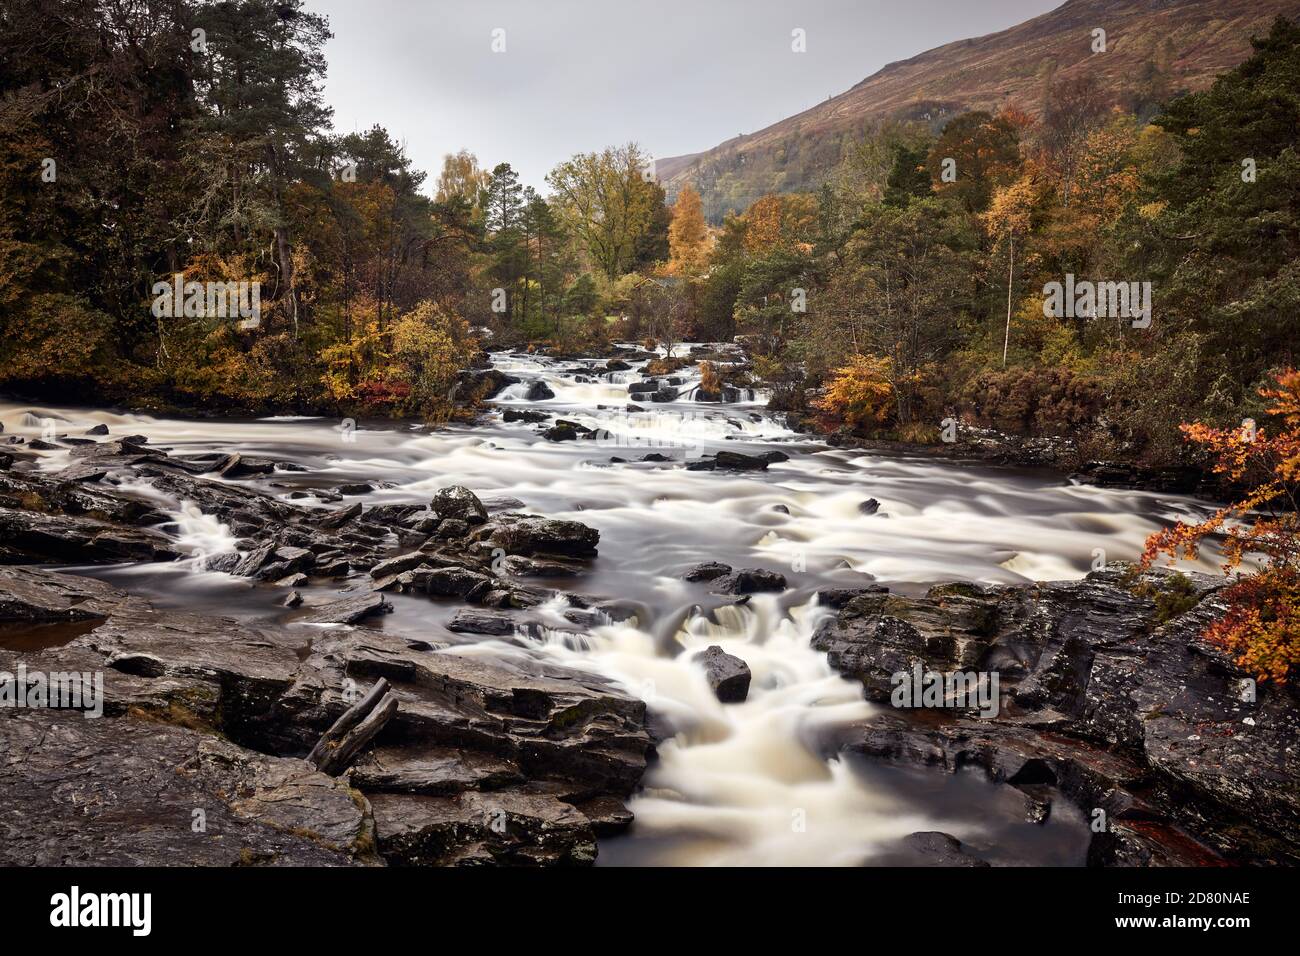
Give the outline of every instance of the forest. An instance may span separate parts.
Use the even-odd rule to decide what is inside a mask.
[[[771,194],[710,224],[692,187],[666,197],[644,148],[632,143],[576,155],[553,168],[544,194],[522,185],[508,161],[483,164],[466,150],[446,157],[436,176],[414,168],[388,130],[336,135],[322,93],[328,23],[298,0],[148,1],[72,5],[47,1],[6,7],[0,22],[0,245],[0,387],[17,394],[68,394],[143,407],[223,411],[322,411],[446,420],[474,404],[460,374],[487,347],[519,346],[574,354],[613,341],[744,341],[753,367],[730,375],[772,389],[772,403],[812,429],[933,443],[947,418],[1022,435],[1069,435],[1085,456],[1162,464],[1186,459],[1181,421],[1226,426],[1261,415],[1271,372],[1293,364],[1296,277],[1300,28],[1280,18],[1249,59],[1203,92],[1174,98],[1147,119],[1122,111],[1089,78],[1060,81],[1049,90],[1043,115],[966,113],[944,123],[882,122],[863,130],[813,192]],[[1143,282],[1152,292],[1152,320],[1141,328],[1122,318],[1064,318],[1044,313],[1045,289],[1069,275],[1100,282]],[[155,286],[178,274],[194,283],[256,283],[261,292],[258,322],[234,322],[203,308],[157,316]]]

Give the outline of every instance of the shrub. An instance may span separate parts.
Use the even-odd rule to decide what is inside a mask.
[[[1206,639],[1228,650],[1240,664],[1260,679],[1285,683],[1300,662],[1300,522],[1296,513],[1300,492],[1300,372],[1291,370],[1274,375],[1276,387],[1264,387],[1259,394],[1270,402],[1266,414],[1278,422],[1274,432],[1245,425],[1235,429],[1216,429],[1200,423],[1181,426],[1184,436],[1214,457],[1214,471],[1233,485],[1246,489],[1240,500],[1221,509],[1205,521],[1192,525],[1181,522],[1148,538],[1141,567],[1149,567],[1160,554],[1191,559],[1198,555],[1201,542],[1209,535],[1221,535],[1225,571],[1239,571],[1236,580],[1221,593],[1230,607],[1205,633]],[[1261,565],[1254,573],[1242,575],[1238,568],[1250,557]]]
[[[1094,421],[1102,408],[1103,395],[1100,383],[1094,378],[1062,368],[1040,368],[1034,367],[982,372],[967,384],[960,397],[961,403],[977,422],[1011,432],[1026,434],[1057,433],[1076,430]]]
[[[874,432],[887,427],[893,419],[895,411],[894,388],[890,381],[891,365],[889,359],[855,353],[846,364],[836,370],[824,395],[812,404],[822,413],[823,425],[828,428],[847,428],[854,431]]]
[[[708,361],[699,362],[699,370],[701,375],[700,390],[712,394],[717,394],[721,392],[723,381],[715,364]]]
[[[471,336],[467,321],[426,299],[397,321],[391,328],[391,364],[385,377],[387,388],[397,396],[405,385],[409,390],[409,407],[432,419],[446,419],[451,413],[452,390],[460,372],[471,360],[478,348],[478,342]]]

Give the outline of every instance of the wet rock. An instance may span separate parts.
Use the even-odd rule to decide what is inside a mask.
[[[109,429],[107,425],[103,423],[100,423],[93,426],[85,432],[86,435],[103,436],[109,434]]]
[[[718,645],[712,645],[693,656],[693,660],[703,665],[710,685],[719,701],[723,703],[740,703],[746,700],[751,680],[751,673],[747,664],[740,658],[727,654]]]
[[[901,841],[901,847],[887,865],[904,866],[988,868],[990,864],[971,854],[960,840],[946,833],[935,831],[911,833]]]
[[[33,439],[28,442],[28,448],[39,451],[50,450],[58,450],[62,447],[58,444],[40,439]]]
[[[0,721],[5,757],[0,766],[0,862],[10,866],[271,865],[323,866],[376,862],[370,838],[372,825],[366,805],[343,783],[315,771],[303,761],[253,753],[221,739],[180,727],[128,717],[89,720],[62,711],[25,711]],[[204,829],[196,833],[194,810],[204,811]]]
[[[373,566],[370,571],[370,577],[377,579],[399,574],[418,567],[426,562],[427,556],[424,552],[414,551],[389,558],[382,561]]]
[[[682,575],[682,579],[689,582],[700,582],[711,581],[730,573],[732,570],[731,566],[717,562],[706,562],[693,567]]]
[[[739,453],[722,451],[711,458],[703,458],[687,462],[687,469],[693,471],[712,470],[756,471],[768,469],[770,462],[763,457],[747,455]]]
[[[743,569],[726,575],[716,580],[713,589],[716,593],[739,594],[743,595],[769,591],[779,592],[785,590],[787,583],[784,574],[764,569]]]
[[[104,466],[85,462],[74,462],[57,473],[60,480],[66,481],[92,483],[100,481],[109,473],[109,468]]]
[[[608,795],[603,795],[586,800],[575,802],[574,806],[589,820],[596,835],[601,836],[616,834],[627,830],[634,821],[634,816],[622,800]]]
[[[553,442],[573,441],[578,439],[579,435],[578,431],[570,424],[564,424],[562,425],[556,425],[542,432],[543,437],[547,440]]]
[[[48,623],[103,619],[127,598],[123,593],[97,580],[35,568],[12,568],[0,566],[0,622]]]
[[[346,483],[338,486],[334,489],[338,494],[346,496],[353,496],[369,494],[375,490],[375,486],[368,482],[355,482],[353,483]]]
[[[888,587],[876,585],[869,585],[861,588],[829,588],[819,589],[817,596],[819,604],[837,609],[841,609],[857,598],[869,598],[888,594]]]
[[[359,759],[350,774],[351,784],[370,793],[416,793],[430,795],[449,795],[468,790],[494,790],[525,783],[525,778],[512,762],[503,757],[434,744],[412,745],[408,744],[377,747]]]
[[[503,421],[507,423],[523,422],[532,424],[546,421],[549,416],[545,413],[535,410],[506,407],[502,412]]]
[[[554,398],[555,394],[551,388],[543,381],[539,380],[530,383],[526,392],[525,398],[530,401],[539,401],[548,400]]]
[[[772,450],[760,454],[756,457],[770,464],[784,462],[790,460],[790,456],[786,453],[778,450]]]
[[[572,577],[581,573],[583,566],[573,563],[567,563],[557,560],[539,560],[519,555],[508,555],[501,561],[501,572],[517,577]]]
[[[665,386],[649,394],[649,400],[653,403],[670,403],[676,401],[678,397],[678,392],[675,387]]]
[[[462,373],[457,383],[457,394],[471,401],[483,401],[493,398],[509,385],[518,384],[521,380],[495,369],[487,369],[479,371],[470,371]]]
[[[281,605],[288,608],[296,608],[303,603],[303,597],[297,590],[293,590],[281,601]]]
[[[998,716],[984,721],[954,710],[951,722],[931,727],[877,720],[854,746],[865,753],[909,761],[985,767],[992,778],[1023,787],[1051,783],[1085,811],[1106,807],[1113,822],[1133,821],[1124,835],[1095,835],[1090,858],[1103,863],[1272,859],[1300,861],[1300,720],[1295,689],[1258,686],[1253,701],[1239,692],[1243,673],[1221,649],[1206,644],[1200,635],[1222,610],[1214,591],[1223,579],[1189,574],[1180,586],[1168,572],[1150,572],[1140,580],[1149,593],[1135,593],[1120,569],[1107,568],[1076,582],[1055,582],[1026,587],[939,586],[918,598],[875,593],[853,597],[815,633],[813,643],[838,671],[861,679],[868,698],[888,702],[894,674],[918,664],[938,672],[998,672],[1003,703]],[[1162,622],[1154,595],[1171,588],[1194,595],[1193,605]]]
[[[491,590],[494,581],[491,577],[462,567],[446,567],[417,572],[416,587],[433,596],[446,597],[457,597],[472,601],[480,598]]]
[[[233,479],[252,477],[273,473],[275,466],[275,462],[269,459],[257,458],[233,452],[217,470],[222,477]]]
[[[448,629],[456,632],[498,636],[512,635],[515,631],[516,623],[514,619],[506,615],[481,611],[463,610],[458,612],[448,624]]]
[[[297,619],[297,623],[307,623],[322,624],[333,623],[350,625],[371,617],[391,612],[393,607],[381,594],[371,593],[342,599],[306,608],[306,613]]]
[[[318,526],[327,530],[334,530],[342,527],[360,516],[363,512],[363,506],[361,502],[355,502],[343,508],[329,514],[319,520]]]
[[[879,511],[880,503],[877,499],[869,498],[859,503],[858,508],[859,512],[865,515],[874,515]]]
[[[437,537],[444,539],[458,539],[467,536],[471,530],[468,522],[457,518],[446,518],[441,521],[437,527],[436,532]]]
[[[391,791],[429,795],[451,791],[526,787],[529,798],[546,797],[543,808],[519,806],[521,833],[533,826],[522,818],[575,821],[564,807],[608,797],[618,800],[633,792],[645,767],[651,741],[644,728],[645,707],[599,677],[530,660],[487,661],[437,653],[427,644],[369,629],[260,626],[254,630],[230,619],[153,608],[97,582],[25,568],[9,568],[0,579],[0,594],[46,588],[37,599],[56,613],[83,596],[100,601],[109,619],[64,647],[25,655],[30,668],[100,670],[105,674],[105,725],[118,725],[129,713],[149,713],[158,727],[181,721],[230,747],[234,760],[305,755],[324,731],[378,676],[388,678],[402,703],[369,760],[359,761],[351,782],[372,798]],[[590,853],[572,854],[557,843],[538,855],[508,836],[504,845],[482,855],[485,861],[589,862]],[[11,817],[0,815],[1,859],[37,850],[42,831],[24,818],[21,832],[4,830]],[[446,861],[478,856],[481,835],[474,825],[440,833]],[[13,720],[0,719],[0,752],[10,753]],[[279,822],[273,800],[265,807],[250,802],[255,818]],[[285,829],[324,833],[324,822],[311,820]],[[133,785],[91,779],[91,792]],[[0,669],[14,670],[14,656],[0,647]],[[103,750],[119,769],[128,766],[111,747]],[[413,862],[398,845],[389,862]],[[66,768],[78,745],[58,755]],[[355,810],[365,804],[352,792],[348,804]],[[188,835],[190,802],[180,825]],[[0,601],[18,605],[18,597],[1,597]],[[63,744],[46,735],[57,751]]]
[[[481,865],[502,864],[519,866],[590,865],[598,852],[591,822],[579,810],[553,796],[513,791],[486,793],[471,791],[448,797],[380,793],[373,796],[372,803],[380,851],[390,863],[400,865]]]
[[[174,560],[182,555],[165,537],[154,532],[120,526],[87,517],[39,513],[0,507],[0,546],[23,555],[29,560],[42,562],[85,563],[113,563],[125,561],[153,562]]]
[[[510,496],[498,495],[496,496],[490,496],[482,499],[482,503],[489,513],[501,511],[513,511],[525,507],[525,503],[521,500]]]
[[[577,521],[552,519],[515,515],[502,515],[495,520],[489,540],[491,544],[503,548],[508,554],[530,556],[545,554],[578,557],[592,557],[596,555],[599,534],[597,530]]]
[[[487,512],[483,504],[471,490],[461,485],[453,485],[441,489],[434,495],[430,505],[431,510],[441,519],[455,518],[473,525],[483,524],[487,519]]]

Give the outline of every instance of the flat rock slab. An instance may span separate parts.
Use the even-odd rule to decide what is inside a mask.
[[[0,863],[25,866],[93,865],[122,866],[191,864],[208,866],[271,865],[337,866],[377,861],[370,846],[371,824],[365,805],[347,785],[315,771],[302,760],[258,755],[217,738],[178,727],[129,718],[95,719],[54,711],[25,711],[0,717],[0,807]]]
[[[468,792],[449,797],[388,794],[378,794],[371,798],[381,853],[393,865],[588,865],[595,860],[597,850],[594,830],[588,818],[575,807],[553,796],[516,791],[501,791],[489,793]]]
[[[468,790],[494,790],[525,783],[523,775],[512,762],[497,756],[446,746],[430,745],[414,747],[409,745],[379,747],[362,757],[349,773],[353,785],[367,793],[390,792],[419,793],[429,795],[449,795]]]
[[[128,599],[125,593],[93,579],[35,568],[16,569],[0,566],[0,622],[48,623],[92,620],[105,617]]]
[[[295,619],[297,623],[310,624],[353,624],[371,617],[379,616],[392,611],[392,605],[379,593],[372,593],[346,598],[322,604],[304,608],[302,615]]]

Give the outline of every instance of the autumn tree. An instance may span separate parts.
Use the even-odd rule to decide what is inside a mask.
[[[1059,173],[1063,206],[1069,206],[1077,168],[1085,152],[1085,144],[1089,133],[1101,123],[1108,109],[1108,101],[1095,77],[1091,75],[1081,75],[1056,81],[1049,89],[1044,107],[1041,133],[1043,145]]]
[[[1229,609],[1207,629],[1204,637],[1228,650],[1240,664],[1259,679],[1286,683],[1300,664],[1300,371],[1289,370],[1275,374],[1272,385],[1259,390],[1266,402],[1267,423],[1246,422],[1235,428],[1214,428],[1201,423],[1182,426],[1185,437],[1212,457],[1212,470],[1232,486],[1244,488],[1244,495],[1203,521],[1192,525],[1182,522],[1149,537],[1141,566],[1148,567],[1161,555],[1195,559],[1205,538],[1220,537],[1226,572],[1238,571],[1238,578],[1221,593]],[[1240,574],[1243,564],[1256,559],[1260,565],[1250,573]]]
[[[656,191],[645,176],[649,160],[638,145],[628,144],[621,147],[610,147],[599,153],[579,154],[557,166],[546,178],[555,192],[555,204],[564,223],[583,244],[596,267],[611,281],[626,272],[634,261],[638,241],[651,227],[656,211]]]
[[[689,182],[682,188],[672,208],[672,219],[669,236],[671,256],[670,269],[674,274],[691,277],[700,275],[707,267],[710,248],[710,238],[707,225],[704,218],[699,194]]]
[[[462,201],[471,206],[477,206],[480,200],[480,194],[488,185],[490,174],[479,167],[477,157],[467,150],[462,149],[455,153],[444,155],[443,167],[436,184],[436,198],[438,202]]]
[[[1007,246],[1007,274],[1006,319],[1001,364],[1006,367],[1010,338],[1015,269],[1016,240],[1030,232],[1034,210],[1041,200],[1041,192],[1036,176],[1036,170],[1031,170],[1010,185],[996,188],[988,210],[982,218],[990,232]]]

